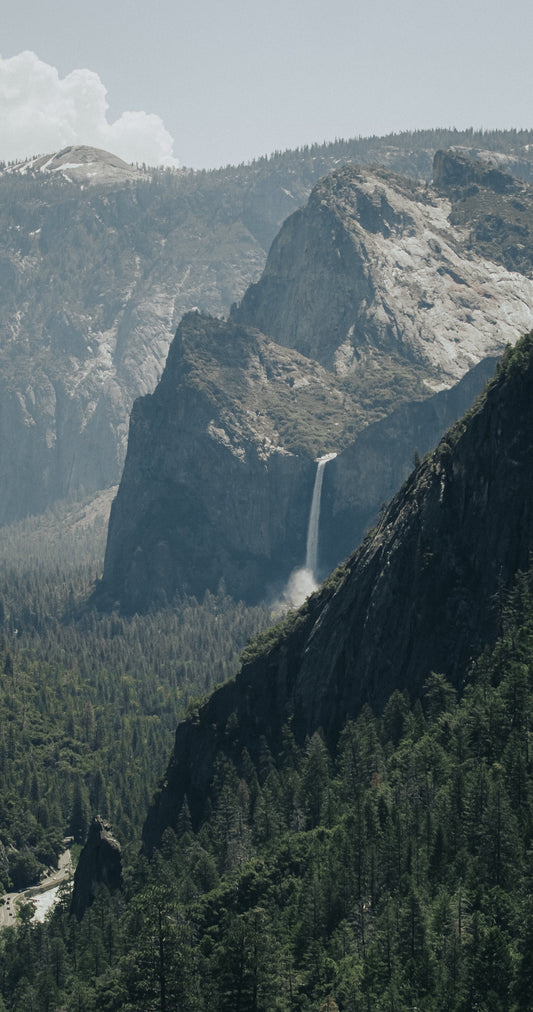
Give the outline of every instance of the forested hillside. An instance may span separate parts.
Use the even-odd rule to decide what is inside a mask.
[[[54,865],[68,833],[83,844],[91,817],[98,812],[112,820],[126,849],[136,850],[149,799],[166,763],[176,724],[191,702],[234,672],[239,652],[251,635],[270,620],[268,608],[248,609],[228,598],[222,586],[218,594],[208,594],[202,602],[186,599],[146,616],[127,620],[115,614],[102,616],[83,607],[97,572],[105,531],[99,518],[80,530],[80,517],[69,532],[65,509],[38,522],[28,522],[0,531],[0,584],[0,893],[7,888],[21,888],[35,881],[45,866]]]
[[[151,808],[142,835],[148,852],[161,844],[166,827],[175,829],[179,812],[186,798],[195,829],[201,824],[220,753],[240,769],[244,749],[259,763],[263,738],[275,757],[283,750],[282,726],[289,721],[299,747],[320,728],[332,750],[346,718],[354,718],[366,703],[379,713],[396,688],[418,696],[430,671],[441,672],[460,691],[469,662],[496,639],[499,630],[501,601],[512,585],[518,571],[529,568],[533,543],[533,504],[531,478],[533,467],[533,332],[506,351],[491,382],[466,415],[447,432],[435,449],[419,462],[357,549],[299,609],[245,650],[240,671],[179,725],[163,788]]]
[[[420,700],[396,691],[380,716],[366,709],[342,730],[336,751],[330,754],[319,731],[297,749],[289,725],[284,730],[284,750],[276,762],[266,747],[257,767],[244,757],[242,775],[227,761],[216,769],[214,802],[199,833],[193,834],[185,808],[176,834],[167,830],[160,855],[130,872],[124,893],[111,896],[103,890],[80,924],[70,918],[67,896],[45,926],[27,924],[0,934],[1,990],[6,1009],[130,1010],[165,1009],[247,1012],[254,1010],[412,1010],[459,1012],[531,1009],[532,986],[530,957],[533,921],[530,895],[533,787],[530,734],[533,717],[533,603],[531,575],[522,574],[504,604],[502,634],[493,650],[483,653],[469,674],[462,700],[439,673],[429,675]]]
[[[114,610],[103,616],[88,603],[101,573],[111,491],[0,529],[0,894],[34,883],[73,836],[76,861],[95,813],[107,818],[122,847],[123,883],[113,894],[103,887],[78,921],[67,885],[43,924],[32,921],[32,904],[22,904],[15,924],[0,929],[0,1012],[428,1012],[528,1012],[533,1006],[533,662],[532,333],[508,351],[487,391],[422,461],[416,452],[410,476],[356,551],[302,607],[273,628],[270,607],[248,607],[229,596],[223,581],[199,598],[166,592],[166,606],[129,617]],[[533,134],[430,131],[404,137],[341,142],[214,173],[157,173],[113,200],[94,187],[95,218],[72,196],[76,256],[68,268],[89,267],[76,296],[81,321],[91,295],[91,262],[96,294],[111,282],[97,256],[97,230],[109,228],[111,258],[120,271],[132,266],[114,216],[153,197],[161,215],[144,237],[148,261],[167,238],[166,216],[180,188],[187,239],[203,244],[197,228],[215,209],[223,250],[212,292],[225,300],[224,278],[241,270],[224,241],[234,232],[236,206],[246,212],[246,250],[264,243],[268,223],[329,158],[376,160],[426,179],[435,147],[456,143],[493,152],[495,170],[510,168],[527,179],[533,165]],[[3,378],[15,392],[25,352],[35,371],[24,387],[22,430],[32,435],[31,414],[42,393],[36,378],[46,354],[66,362],[72,338],[91,357],[88,331],[53,315],[41,276],[42,301],[49,308],[49,345],[26,328],[10,366],[6,349],[14,334],[0,350]],[[495,220],[482,192],[459,186],[454,228],[463,229],[475,210],[471,247],[484,257],[495,236],[500,267],[516,266],[531,276],[529,233],[515,204],[509,221]],[[66,182],[54,182],[44,211],[33,178],[2,172],[0,181],[30,197],[24,233],[11,221],[11,254],[0,258],[0,282],[9,296],[26,292],[22,270],[14,290],[11,260],[35,267],[48,220],[60,225]],[[140,358],[117,339],[117,356],[143,384],[151,382]],[[55,233],[58,279],[69,258]],[[7,398],[0,398],[0,434],[11,453],[10,429],[1,425]],[[11,454],[11,465],[29,481],[21,455]],[[465,281],[448,273],[449,283],[464,298]],[[45,389],[48,407],[61,401],[53,384]],[[18,490],[6,480],[6,498],[16,505]],[[90,445],[98,457],[100,430],[96,423]],[[151,308],[141,299],[138,321],[150,318]],[[43,442],[53,450],[51,413]],[[70,468],[75,496],[81,495],[77,472]],[[90,389],[86,404],[99,420]],[[110,320],[98,302],[102,329]]]
[[[79,922],[67,892],[43,925],[32,923],[24,907],[19,925],[0,932],[0,996],[8,1012],[66,1010],[225,1012],[422,1010],[429,1012],[517,1012],[531,1008],[533,785],[531,730],[533,718],[533,573],[529,567],[531,544],[530,424],[533,334],[508,352],[484,396],[414,472],[357,554],[304,609],[258,639],[245,655],[243,671],[263,658],[283,656],[288,681],[300,678],[300,702],[308,708],[313,687],[295,668],[294,639],[298,644],[309,617],[323,609],[306,654],[320,673],[324,660],[316,638],[351,625],[360,604],[346,598],[350,570],[365,553],[388,556],[389,618],[393,628],[404,602],[395,597],[389,538],[408,547],[413,523],[420,535],[409,596],[415,610],[426,595],[423,573],[436,585],[452,643],[466,586],[479,640],[475,657],[458,650],[452,665],[454,685],[440,669],[426,666],[425,677],[397,683],[388,696],[370,694],[340,723],[331,718],[343,690],[356,680],[359,661],[353,652],[335,689],[325,681],[323,724],[302,735],[301,712],[275,711],[273,687],[282,683],[272,666],[262,674],[271,703],[253,718],[266,734],[243,737],[242,711],[224,716],[222,701],[232,699],[233,679],[190,715],[187,725],[196,732],[218,711],[203,748],[218,750],[201,807],[197,797],[194,814],[185,796],[149,856],[134,854],[138,803],[128,808],[128,790],[143,779],[143,760],[157,742],[144,721],[148,714],[165,722],[164,705],[156,710],[157,687],[137,668],[127,677],[134,644],[168,628],[158,616],[127,623],[112,615],[107,632],[89,613],[83,620],[91,655],[102,667],[79,661],[80,683],[70,671],[62,683],[57,646],[39,661],[46,680],[30,667],[32,645],[46,645],[37,616],[26,615],[27,633],[20,628],[16,594],[4,606],[4,622],[11,644],[24,643],[19,655],[5,654],[3,723],[24,740],[25,754],[16,755],[17,785],[11,796],[11,813],[33,794],[33,810],[53,768],[41,738],[31,695],[35,683],[46,717],[48,680],[60,694],[66,684],[101,687],[114,723],[114,745],[108,741],[106,708],[73,706],[71,723],[53,747],[69,747],[68,762],[88,792],[117,790],[118,837],[126,844],[124,886],[111,894],[103,886]],[[491,590],[479,567],[498,569],[499,581],[484,624],[473,606]],[[102,779],[96,785],[85,762],[99,727]],[[223,620],[224,598],[192,610],[208,633],[210,614]],[[445,536],[440,556],[423,540],[437,508],[443,512],[432,536]],[[167,701],[178,688],[145,648]],[[72,628],[67,609],[56,643],[69,659]],[[171,810],[172,763],[154,805]],[[479,521],[471,557],[462,550],[473,510]],[[45,825],[45,804],[35,823],[42,847],[55,844]],[[67,816],[72,820],[84,810],[74,781]],[[187,621],[189,601],[177,610],[194,646],[195,624]],[[446,575],[456,552],[463,568],[451,584]],[[256,686],[248,680],[245,699],[261,708]],[[512,508],[500,503],[502,488],[512,496]],[[414,638],[428,635],[427,614]],[[15,696],[9,685],[18,676],[23,690]],[[438,508],[432,496],[437,485],[441,491]],[[31,840],[18,853],[28,859]],[[464,522],[454,523],[457,502]],[[61,803],[51,792],[50,809]],[[181,766],[196,762],[189,752]]]

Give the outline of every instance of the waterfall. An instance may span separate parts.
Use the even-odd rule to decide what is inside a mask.
[[[310,513],[309,518],[306,551],[305,569],[311,573],[314,579],[316,578],[318,555],[318,541],[322,486],[325,466],[328,461],[336,457],[336,453],[330,453],[317,459],[317,467]]]
[[[338,454],[334,453],[329,453],[317,459],[317,466],[308,525],[305,565],[293,571],[290,577],[281,602],[281,606],[298,607],[312,593],[318,588],[316,578],[318,562],[319,524],[320,519],[321,497],[325,465]]]

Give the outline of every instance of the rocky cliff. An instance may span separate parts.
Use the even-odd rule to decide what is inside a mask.
[[[348,561],[301,610],[248,651],[238,677],[218,689],[204,705],[177,729],[175,747],[161,792],[152,806],[144,830],[144,845],[149,850],[158,843],[167,824],[174,827],[185,796],[197,825],[208,798],[216,756],[227,753],[238,767],[245,747],[256,759],[264,741],[275,754],[280,750],[283,724],[290,723],[298,743],[320,726],[331,744],[342,726],[367,702],[379,711],[395,688],[406,688],[415,696],[431,670],[443,673],[461,689],[470,660],[498,635],[502,603],[517,571],[529,567],[533,542],[532,447],[533,403],[533,337],[532,333],[505,356],[496,378],[479,402],[414,471],[383,514],[375,530]]]
[[[53,502],[117,483],[124,462],[129,414],[135,397],[153,391],[163,369],[171,338],[182,313],[196,305],[221,313],[259,272],[264,262],[265,250],[235,215],[221,213],[217,194],[196,192],[187,173],[145,172],[124,166],[108,153],[78,148],[0,178],[0,524],[43,510]]]
[[[417,366],[422,371],[424,384],[432,391],[448,387],[483,357],[501,350],[503,341],[513,340],[531,324],[532,293],[531,262],[525,276],[509,272],[501,263],[495,246],[493,261],[479,254],[464,230],[451,223],[452,201],[435,188],[424,187],[385,171],[345,167],[317,183],[306,206],[288,218],[273,244],[260,282],[250,286],[236,314],[237,319],[257,327],[273,339],[314,358],[337,375],[374,386],[383,370],[412,374]],[[474,161],[448,153],[446,164],[460,164],[463,179],[467,165],[490,203],[494,170],[482,171]],[[533,226],[533,190],[521,184],[522,199],[529,204],[529,227]],[[445,161],[444,153],[436,154],[437,167]],[[513,178],[499,173],[505,179],[512,190]],[[502,297],[507,309],[501,312]]]
[[[81,852],[75,872],[71,905],[71,911],[79,922],[94,900],[99,888],[103,885],[112,892],[122,887],[122,861],[120,845],[114,836],[110,825],[99,816],[95,816],[90,825],[86,842]]]
[[[314,481],[316,446],[335,446],[344,413],[345,399],[322,367],[294,351],[278,346],[254,330],[193,313],[183,318],[170,351],[164,374],[153,396],[136,401],[131,420],[128,455],[118,494],[112,508],[103,580],[97,597],[102,604],[118,602],[129,611],[171,598],[176,592],[202,595],[207,587],[216,591],[221,578],[234,595],[252,600],[264,596],[268,587],[286,578],[305,556],[307,519]]]
[[[414,461],[434,448],[444,432],[465,412],[493,376],[498,359],[489,357],[467,372],[459,383],[424,400],[405,404],[380,421],[371,424],[328,465],[324,478],[320,527],[319,575],[323,578],[362,541],[368,528],[375,523],[377,516],[411,472]]]
[[[305,202],[316,179],[342,164],[375,162],[429,181],[434,150],[448,144],[466,144],[471,155],[479,148],[483,157],[530,179],[533,165],[532,134],[431,131],[380,139],[349,141],[281,154],[246,165],[209,173],[150,169],[128,166],[111,154],[90,148],[71,148],[16,166],[0,166],[0,524],[43,510],[56,500],[75,497],[118,482],[125,455],[129,415],[134,398],[152,392],[162,371],[171,339],[182,314],[194,307],[222,316],[260,275],[271,242],[284,219]],[[480,212],[481,227],[492,237],[496,225]],[[527,248],[527,236],[517,235],[508,247]],[[517,228],[524,228],[524,211],[515,210]],[[519,257],[514,269],[524,270]]]
[[[250,288],[226,323],[192,314],[181,324],[157,393],[134,406],[124,477],[111,518],[103,581],[98,600],[131,610],[145,607],[182,592],[200,594],[223,578],[230,593],[253,600],[285,582],[294,566],[302,566],[315,458],[343,450],[327,471],[320,533],[322,574],[354,548],[364,529],[409,470],[415,450],[424,454],[482,387],[482,370],[461,386],[457,382],[488,356],[495,356],[533,325],[533,280],[467,248],[465,233],[450,223],[451,199],[389,172],[344,167],[317,183],[306,206],[286,221],[272,247],[262,279]],[[456,386],[456,392],[422,410],[416,404]],[[533,191],[520,183],[521,198],[528,201],[533,223]],[[484,173],[472,162],[479,193]]]

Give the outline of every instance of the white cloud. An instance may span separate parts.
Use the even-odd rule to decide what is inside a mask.
[[[87,69],[76,69],[61,79],[56,68],[43,62],[30,50],[7,59],[0,58],[0,160],[20,160],[32,155],[50,153],[69,145],[90,145],[108,150],[127,161],[157,165],[178,166],[172,153],[173,140],[159,115],[127,111],[111,124],[107,119],[106,88],[96,73]]]

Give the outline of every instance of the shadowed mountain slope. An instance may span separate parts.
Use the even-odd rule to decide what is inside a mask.
[[[182,592],[201,596],[207,587],[215,591],[222,577],[233,595],[250,599],[263,597],[267,584],[296,566],[304,553],[308,507],[314,479],[314,446],[326,439],[331,448],[344,418],[345,400],[324,368],[292,350],[276,345],[252,329],[191,313],[183,318],[172,346],[162,380],[153,395],[136,401],[131,419],[128,455],[119,491],[112,508],[103,579],[97,595],[99,603],[108,606],[118,600],[125,611],[139,610]],[[322,408],[317,419],[317,400]]]
[[[517,571],[528,567],[533,540],[533,337],[531,333],[505,355],[496,377],[481,399],[414,471],[383,514],[378,525],[352,557],[302,608],[246,652],[239,675],[214,693],[204,705],[177,729],[175,747],[164,783],[145,824],[144,843],[148,850],[157,845],[167,824],[174,827],[185,796],[196,824],[200,821],[208,797],[217,755],[226,753],[239,767],[244,747],[256,759],[264,742],[275,753],[280,751],[283,725],[289,721],[298,743],[320,726],[332,745],[344,722],[368,702],[379,711],[395,688],[405,687],[415,696],[431,670],[443,673],[460,689],[469,663],[498,634],[502,601]]]

